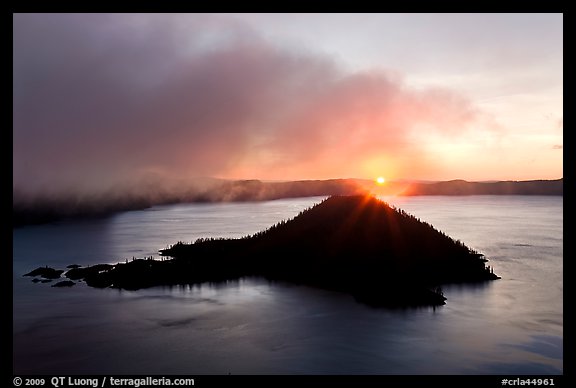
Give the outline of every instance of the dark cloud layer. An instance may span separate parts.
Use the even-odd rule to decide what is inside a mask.
[[[268,41],[247,26],[229,17],[200,15],[15,14],[14,18],[13,79],[14,189],[22,192],[95,191],[150,175],[184,179],[199,176],[235,176],[243,178],[298,176],[302,178],[349,175],[373,158],[385,155],[407,165],[426,164],[422,145],[412,139],[415,131],[459,131],[476,118],[476,112],[466,99],[447,90],[412,90],[405,85],[400,77],[379,71],[350,73],[342,69],[328,57],[305,50],[281,47]]]

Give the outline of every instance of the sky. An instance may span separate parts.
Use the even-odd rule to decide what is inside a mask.
[[[33,192],[48,190],[94,190],[147,176],[188,180],[197,177],[275,180],[366,178],[437,180],[465,179],[469,181],[555,179],[563,177],[563,14],[13,14],[13,190]]]

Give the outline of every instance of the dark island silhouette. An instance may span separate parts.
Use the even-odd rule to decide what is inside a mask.
[[[84,280],[88,286],[103,288],[108,287],[132,290],[156,286],[194,284],[209,282],[221,282],[251,276],[263,277],[272,281],[285,281],[349,293],[360,302],[373,306],[394,307],[443,305],[446,299],[440,287],[449,283],[474,283],[497,279],[483,255],[454,240],[430,225],[370,195],[333,196],[302,212],[293,219],[281,222],[261,232],[238,239],[211,238],[198,240],[190,244],[179,242],[160,252],[164,256],[171,256],[162,260],[135,259],[114,265],[103,264],[86,267],[74,266],[63,275],[71,280]],[[38,269],[26,275],[38,274],[55,275],[52,271]]]

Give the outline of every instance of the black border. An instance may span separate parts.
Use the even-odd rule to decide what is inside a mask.
[[[555,386],[564,386],[565,381],[572,380],[573,373],[575,342],[570,329],[564,333],[564,376],[527,376],[483,375],[452,376],[446,375],[424,375],[318,376],[181,376],[195,378],[196,386],[235,386],[247,384],[252,387],[268,387],[287,384],[300,386],[329,387],[378,387],[387,385],[400,387],[409,386],[452,386],[483,387],[500,386],[503,378],[555,379]],[[556,12],[565,13],[565,2],[524,2],[521,7],[504,4],[474,3],[450,0],[418,4],[418,8],[408,2],[380,3],[369,2],[359,3],[330,2],[330,12],[350,12],[351,5],[355,12],[497,12]],[[12,4],[2,24],[5,29],[11,28],[13,24],[12,13],[19,12],[204,12],[222,11],[223,3],[193,2],[164,2],[138,3],[138,7],[117,3],[113,6],[102,3],[86,3],[22,2],[18,4]],[[564,211],[564,238],[575,236],[569,215],[573,209],[571,200],[576,189],[573,173],[576,162],[572,153],[566,153],[563,149],[564,161],[564,196],[568,198]],[[272,11],[302,9],[299,4],[274,4],[260,5],[243,3],[226,5],[226,12]],[[564,296],[574,294],[574,287],[571,283],[574,265],[572,260],[564,260]],[[3,295],[10,295],[13,303],[12,272],[13,264],[10,259],[9,271],[4,271],[5,279],[2,283]],[[3,227],[3,236],[10,236],[11,219],[7,189],[1,193],[6,197]],[[564,327],[572,328],[574,324],[573,313],[570,307],[564,309]],[[12,159],[8,159],[12,152],[7,149],[1,155],[5,159],[6,176],[12,176]],[[12,132],[4,129],[2,144],[7,148],[12,144]],[[13,360],[13,345],[10,333],[5,332],[3,344],[11,343],[9,360]],[[573,149],[572,135],[564,137],[564,146]],[[9,372],[6,380],[7,386],[14,386],[13,380],[16,376]],[[568,71],[568,83],[572,85],[573,75]],[[28,376],[32,378],[49,378],[53,376]],[[568,250],[568,258],[576,257]],[[8,32],[3,36],[12,36],[12,30]],[[2,346],[3,350],[8,352],[8,346]],[[318,8],[327,8],[319,3]],[[9,325],[13,330],[13,320]],[[6,242],[5,246],[13,247]],[[13,372],[13,362],[10,367]],[[565,122],[570,122],[569,117]]]

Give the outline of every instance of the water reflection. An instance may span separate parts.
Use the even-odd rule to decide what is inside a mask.
[[[21,274],[30,271],[30,265],[38,264],[59,267],[63,268],[70,264],[77,263],[99,263],[111,261],[117,262],[117,252],[113,249],[114,229],[111,218],[99,218],[72,222],[61,222],[13,229],[13,260],[14,270]]]

